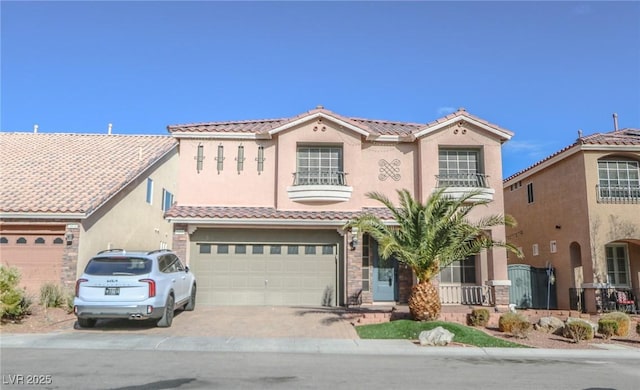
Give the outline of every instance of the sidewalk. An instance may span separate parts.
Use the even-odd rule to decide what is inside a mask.
[[[0,340],[0,349],[19,348],[50,349],[89,349],[183,351],[218,352],[246,352],[340,354],[444,356],[461,358],[470,357],[480,357],[490,359],[520,359],[529,360],[552,359],[595,359],[600,360],[633,359],[640,361],[640,349],[610,350],[575,350],[461,347],[422,347],[406,340],[321,339],[311,338],[259,338],[174,336],[166,336],[143,334],[103,333],[50,333],[46,334],[2,334]]]

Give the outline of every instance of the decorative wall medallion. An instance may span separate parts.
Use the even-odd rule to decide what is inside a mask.
[[[401,177],[400,173],[400,169],[399,167],[401,163],[397,158],[389,162],[383,159],[378,161],[379,168],[379,181],[385,181],[388,177],[395,181],[399,181]]]

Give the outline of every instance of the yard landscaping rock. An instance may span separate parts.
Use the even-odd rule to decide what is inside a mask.
[[[422,331],[419,336],[420,344],[422,346],[445,346],[449,344],[453,340],[454,334],[440,326],[429,331]]]
[[[556,317],[551,316],[549,317],[544,317],[540,318],[538,322],[534,325],[534,329],[548,333],[558,334],[558,332],[561,332],[565,324],[562,320]]]

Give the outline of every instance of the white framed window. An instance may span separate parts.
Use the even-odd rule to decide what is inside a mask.
[[[297,162],[296,185],[344,185],[343,159],[343,152],[342,147],[336,146],[299,146],[297,152]]]
[[[174,197],[173,194],[165,189],[163,189],[162,198],[163,198],[162,205],[162,210],[165,211],[169,210],[172,206]]]
[[[607,263],[607,269],[608,283],[614,286],[626,287],[630,287],[629,266],[628,249],[626,244],[610,244],[605,246],[606,259]]]
[[[469,187],[486,187],[485,176],[481,174],[480,151],[476,150],[442,149],[439,152],[439,165],[438,186]]]
[[[153,180],[150,178],[147,179],[146,188],[146,202],[151,205],[152,203],[153,205]]]
[[[550,253],[556,253],[557,251],[557,242],[555,240],[551,240],[553,241],[550,241]]]
[[[539,245],[537,244],[533,244],[532,246],[532,250],[533,256],[538,256],[539,254]]]
[[[476,256],[471,256],[463,260],[455,261],[446,267],[443,268],[440,273],[440,283],[447,284],[476,284]]]
[[[602,198],[635,198],[640,197],[640,164],[638,161],[621,159],[603,159],[598,161],[598,168],[599,184],[598,182],[599,196]]]

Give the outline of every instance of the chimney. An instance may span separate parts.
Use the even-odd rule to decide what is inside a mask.
[[[111,135],[112,133],[112,125],[113,127],[112,123],[109,123],[108,126],[108,135]]]
[[[38,127],[39,128],[38,124],[34,124],[33,128],[34,132],[35,133],[39,132],[38,131]]]
[[[613,113],[614,130],[614,131],[618,131],[618,117],[617,113]]]

